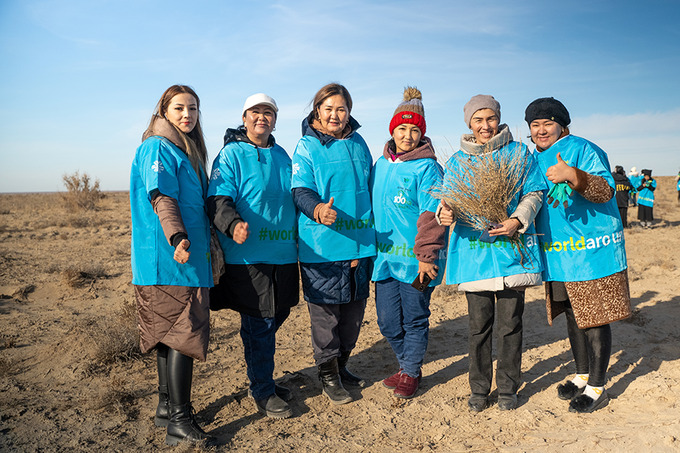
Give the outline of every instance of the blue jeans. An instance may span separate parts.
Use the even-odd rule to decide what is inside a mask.
[[[414,378],[419,376],[428,344],[429,332],[429,318],[430,314],[429,305],[433,287],[427,287],[423,293],[412,287],[410,283],[404,283],[389,277],[389,279],[376,282],[376,305],[378,325],[383,336],[387,339],[395,354],[400,367],[405,373]]]
[[[276,344],[275,335],[277,330],[289,315],[289,309],[276,313],[276,317],[260,318],[241,313],[241,324],[240,335],[243,342],[245,359],[247,367],[247,374],[250,381],[250,389],[255,400],[264,400],[275,393],[275,386],[273,378],[274,366],[274,359]]]

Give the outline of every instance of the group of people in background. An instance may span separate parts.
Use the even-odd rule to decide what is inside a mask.
[[[612,174],[614,178],[616,186],[616,200],[622,222],[624,228],[628,228],[627,213],[629,205],[638,207],[638,219],[642,228],[651,228],[654,218],[653,214],[654,200],[654,192],[657,186],[657,182],[652,176],[652,170],[648,169],[644,169],[638,173],[636,167],[632,167],[627,177],[623,166],[616,166]],[[680,192],[680,183],[678,181],[678,189]],[[680,174],[676,180],[680,181]],[[680,202],[680,193],[678,198]]]
[[[537,153],[514,141],[507,125],[501,123],[500,103],[490,95],[474,95],[463,109],[463,118],[471,133],[461,136],[460,149],[442,168],[427,133],[422,93],[408,86],[387,125],[390,137],[375,164],[352,113],[352,98],[345,87],[334,82],[319,89],[311,103],[311,112],[302,121],[302,135],[291,158],[272,136],[279,111],[274,98],[260,92],[246,98],[239,127],[226,129],[223,147],[207,172],[207,154],[200,122],[199,97],[189,86],[173,85],[162,95],[133,160],[131,175],[132,265],[142,352],[156,350],[159,400],[154,423],[167,429],[166,444],[216,442],[196,423],[191,402],[193,360],[206,360],[210,310],[228,308],[238,312],[250,393],[258,412],[273,418],[292,417],[292,391],[274,382],[276,334],[298,302],[300,281],[310,318],[312,351],[323,393],[335,405],[353,401],[347,387],[363,388],[368,382],[347,368],[363,322],[371,280],[374,284],[378,326],[396,356],[395,372],[381,381],[397,398],[414,398],[422,379],[422,367],[428,344],[431,294],[444,279],[465,293],[468,302],[470,410],[478,413],[492,404],[492,332],[496,327],[498,409],[516,409],[521,378],[524,296],[527,287],[545,284],[548,321],[565,311],[568,334],[576,367],[574,376],[558,386],[558,397],[568,401],[571,412],[589,413],[609,403],[605,385],[611,346],[610,323],[631,315],[623,227],[614,195],[616,187],[605,152],[591,142],[569,134],[570,114],[561,102],[552,98],[537,98],[524,112]],[[461,213],[436,197],[436,189],[461,176],[463,164],[472,165],[484,156],[494,158],[517,152],[527,161],[517,193],[505,208],[508,218],[486,229],[487,240],[460,218]],[[214,276],[212,265],[223,255],[224,267]],[[522,255],[509,245],[510,239],[522,243]]]

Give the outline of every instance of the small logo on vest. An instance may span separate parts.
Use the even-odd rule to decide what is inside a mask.
[[[300,168],[299,164],[297,163],[296,163],[292,165],[292,174],[295,175],[299,172]]]
[[[221,173],[219,169],[217,167],[212,173],[211,180],[214,181],[218,179],[221,175]]]
[[[162,163],[163,162],[156,160],[152,165],[152,170],[155,172],[160,173],[164,171],[164,167]]]
[[[406,199],[401,193],[394,197],[394,203],[401,204],[406,204]]]

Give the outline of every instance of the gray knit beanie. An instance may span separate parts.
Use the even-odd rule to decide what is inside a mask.
[[[464,119],[467,126],[470,127],[471,118],[476,111],[487,108],[493,110],[498,117],[499,121],[501,117],[500,106],[499,102],[495,100],[494,96],[480,94],[472,97],[464,106]]]

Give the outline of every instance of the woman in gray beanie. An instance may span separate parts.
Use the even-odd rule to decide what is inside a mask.
[[[450,238],[446,272],[446,284],[458,284],[458,290],[465,292],[468,303],[469,337],[469,380],[471,391],[468,406],[471,411],[479,412],[488,407],[493,374],[492,347],[492,336],[494,329],[497,337],[498,362],[496,373],[496,383],[498,390],[498,406],[500,410],[514,410],[517,405],[517,392],[521,384],[521,364],[523,333],[522,320],[526,287],[542,284],[540,257],[533,224],[536,213],[541,207],[544,184],[535,161],[524,144],[513,141],[508,125],[500,123],[500,104],[491,95],[476,95],[464,106],[464,120],[472,133],[463,135],[460,141],[460,150],[447,161],[443,191],[458,187],[457,181],[464,180],[466,174],[473,174],[481,180],[486,177],[482,170],[488,161],[506,162],[521,161],[521,175],[510,202],[499,209],[506,213],[506,219],[491,227],[482,235],[464,220],[465,209],[455,213],[443,200],[438,217],[444,226],[452,225],[455,216],[456,223]],[[522,241],[524,257],[512,247]],[[456,202],[458,189],[453,189],[450,202]],[[482,203],[493,203],[495,200],[485,199]],[[487,234],[492,237],[482,239]]]
[[[549,189],[546,195],[547,205],[537,215],[536,224],[545,266],[543,277],[545,282],[547,314],[549,323],[562,312],[566,314],[568,335],[576,367],[576,375],[557,387],[558,398],[570,401],[569,412],[590,413],[607,405],[609,398],[604,388],[612,341],[610,323],[630,316],[630,301],[623,227],[614,196],[615,185],[606,153],[596,145],[582,138],[571,135],[568,128],[570,121],[569,113],[561,102],[553,98],[541,98],[534,101],[526,108],[525,117],[537,150],[537,159]]]

